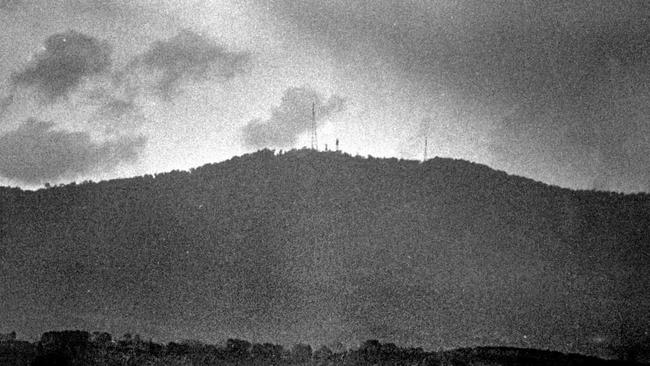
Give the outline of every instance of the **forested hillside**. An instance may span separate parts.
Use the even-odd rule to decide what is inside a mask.
[[[114,333],[139,332],[163,340],[188,338],[212,341],[236,336],[258,342],[329,344],[333,342],[352,344],[374,338],[403,345],[418,345],[426,348],[495,345],[541,348],[602,355],[608,348],[638,344],[650,328],[650,195],[564,190],[460,160],[436,158],[426,162],[354,157],[341,153],[298,150],[280,154],[267,150],[183,172],[56,187],[34,191],[0,188],[0,309],[0,325],[36,337],[45,330],[67,328],[104,329]]]

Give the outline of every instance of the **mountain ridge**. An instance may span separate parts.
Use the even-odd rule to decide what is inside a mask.
[[[364,156],[358,155],[354,156],[348,153],[335,151],[319,151],[303,148],[302,149],[280,150],[265,149],[233,157],[220,162],[205,164],[185,170],[174,169],[170,171],[144,175],[96,181],[87,180],[82,182],[74,182],[42,187],[37,189],[23,189],[19,187],[5,186],[0,186],[0,190],[7,190],[15,192],[32,192],[63,187],[93,184],[109,184],[134,179],[149,179],[175,173],[190,173],[213,169],[220,165],[229,164],[256,156],[272,154],[278,158],[292,158],[314,156],[319,154],[332,158],[337,157],[337,159],[345,158],[357,161],[374,160],[381,160],[387,162],[398,162],[410,164],[418,164],[423,166],[432,165],[443,165],[449,169],[455,163],[457,168],[463,165],[467,168],[471,167],[479,171],[488,172],[494,175],[509,178],[516,178],[527,183],[565,191],[599,193],[618,196],[648,196],[650,193],[644,192],[629,193],[594,189],[577,189],[558,186],[523,176],[509,173],[505,171],[493,168],[485,164],[470,161],[464,159],[435,156],[424,161],[391,157],[386,158],[382,157]]]
[[[641,336],[648,325],[650,195],[575,191],[495,171],[486,166],[452,159],[434,158],[423,163],[407,160],[353,157],[343,153],[300,150],[279,154],[265,150],[187,171],[50,188],[33,192],[1,188],[3,273],[9,279],[2,289],[14,295],[0,304],[11,310],[0,321],[34,334],[57,327],[100,328],[112,331],[128,329],[166,339],[178,335],[209,340],[231,335],[254,340],[287,341],[306,340],[313,344],[378,338],[403,344],[418,344],[431,347],[491,344],[527,346],[596,354],[604,343],[629,342]],[[598,336],[607,342],[589,341]]]

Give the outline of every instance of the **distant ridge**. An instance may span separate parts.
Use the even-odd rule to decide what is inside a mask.
[[[116,335],[129,331],[161,339],[190,338],[213,342],[228,335],[258,341],[322,344],[337,342],[352,344],[374,338],[403,345],[423,345],[429,349],[484,345],[511,346],[605,355],[610,346],[635,346],[650,326],[650,195],[569,190],[497,171],[480,164],[438,157],[425,161],[354,157],[346,154],[303,149],[277,154],[269,149],[185,171],[56,187],[32,192],[0,187],[0,206],[1,292],[0,323],[34,337],[46,330],[66,328],[105,329]]]
[[[76,182],[52,186],[50,189],[85,184],[109,184],[113,181],[117,182],[134,179],[161,177],[168,174],[187,173],[192,173],[217,169],[221,166],[261,156],[267,157],[271,154],[280,160],[287,159],[316,157],[334,159],[329,161],[343,161],[347,159],[358,162],[369,160],[380,160],[385,162],[406,164],[412,167],[419,165],[426,168],[443,169],[455,169],[459,171],[468,171],[473,170],[477,173],[488,174],[499,179],[516,178],[527,184],[532,184],[561,190],[578,192],[603,193],[609,196],[650,196],[650,194],[645,192],[631,193],[626,193],[610,191],[565,188],[526,177],[508,173],[504,171],[492,168],[487,165],[462,159],[435,156],[424,161],[398,158],[383,158],[370,156],[352,155],[348,153],[336,151],[318,151],[305,148],[300,149],[280,150],[263,149],[256,152],[233,157],[219,163],[210,163],[186,170],[179,170],[126,178],[119,178],[96,182],[92,181]],[[0,186],[0,190],[23,191],[18,187],[4,187]]]

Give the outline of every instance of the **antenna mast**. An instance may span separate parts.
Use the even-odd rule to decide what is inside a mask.
[[[425,136],[424,145],[424,149],[423,162],[427,160],[427,154],[428,142],[428,138],[429,137]]]
[[[314,149],[318,150],[317,132],[316,117],[315,106],[315,102],[313,102],[312,105],[312,129],[311,142],[311,146],[312,150]]]

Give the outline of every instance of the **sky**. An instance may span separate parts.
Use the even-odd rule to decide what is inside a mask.
[[[278,150],[309,146],[312,104],[316,113],[319,149],[332,148],[338,138],[342,150],[352,154],[421,159],[426,136],[430,156],[461,158],[562,187],[630,192],[650,192],[650,4],[645,1],[457,1],[411,0],[395,1],[183,0],[64,0],[52,2],[33,0],[0,0],[0,185],[31,189],[58,183],[134,176],[196,167],[267,147]]]

